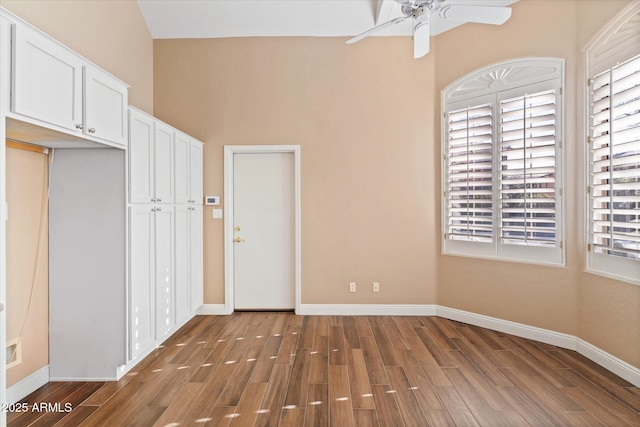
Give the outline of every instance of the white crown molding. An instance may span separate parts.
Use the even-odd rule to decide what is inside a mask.
[[[17,403],[25,397],[32,393],[39,388],[45,385],[50,381],[49,372],[49,364],[32,373],[15,384],[7,388],[6,395],[6,403]]]

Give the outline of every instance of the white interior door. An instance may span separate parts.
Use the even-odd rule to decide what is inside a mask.
[[[234,299],[235,309],[273,310],[294,308],[295,262],[294,239],[294,157],[292,153],[234,153],[233,177],[234,275]]]

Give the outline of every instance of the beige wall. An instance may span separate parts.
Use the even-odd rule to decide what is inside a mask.
[[[302,222],[302,303],[385,303],[424,304],[435,303],[436,278],[435,251],[437,213],[435,206],[437,189],[433,124],[438,100],[434,93],[435,59],[433,55],[416,62],[411,57],[411,41],[407,38],[376,38],[350,47],[337,38],[238,38],[199,40],[156,40],[154,54],[155,116],[204,141],[205,194],[223,195],[223,145],[270,144],[301,144]],[[211,219],[211,210],[205,209],[205,303],[224,303],[223,260],[223,221]],[[357,281],[359,290],[354,295],[348,292],[348,281]],[[381,291],[378,295],[371,292],[372,281],[381,282]]]
[[[22,354],[22,363],[7,370],[7,387],[48,364],[48,238],[46,204],[46,191],[48,186],[47,171],[47,156],[44,154],[9,148],[7,148],[7,201],[9,208],[7,226],[7,342],[21,336]],[[39,257],[38,267],[36,271],[36,257]]]
[[[137,3],[133,0],[95,1],[60,0],[42,0],[1,0],[0,5],[77,52],[131,86],[129,90],[129,103],[149,113],[153,114],[153,42]]]
[[[155,115],[205,141],[205,193],[223,194],[222,146],[226,144],[298,144],[302,145],[303,279],[302,303],[434,303],[578,336],[636,366],[640,366],[640,287],[584,273],[583,199],[584,169],[582,118],[583,48],[599,29],[629,1],[568,1],[522,0],[513,6],[513,18],[501,27],[469,24],[434,38],[431,54],[422,60],[412,60],[408,38],[373,38],[352,46],[345,46],[342,39],[289,38],[279,39],[156,40],[154,52]],[[562,57],[566,59],[565,114],[565,144],[566,267],[550,267],[440,255],[440,117],[439,93],[447,85],[466,74],[499,61],[526,56]],[[205,213],[205,303],[224,302],[222,221],[211,221],[211,211]],[[383,292],[377,295],[369,292],[370,281],[381,281]],[[360,285],[358,294],[347,293],[347,282],[355,279]]]
[[[584,187],[584,122],[581,116],[584,99],[583,84],[585,80],[583,50],[599,29],[629,2],[625,1],[571,1],[522,0],[513,6],[513,16],[505,25],[498,27],[467,25],[439,36],[436,50],[437,91],[441,90],[459,77],[487,65],[512,58],[528,56],[549,56],[566,58],[565,97],[565,163],[566,267],[558,268],[494,261],[485,261],[439,255],[438,304],[575,335],[636,366],[640,364],[640,287],[590,274],[584,273]]]
[[[582,272],[579,276],[578,309],[579,337],[596,346],[601,348],[635,366],[640,368],[640,286],[630,284]],[[577,2],[577,43],[580,50],[584,49],[607,23],[621,10],[631,2],[627,1],[592,0],[588,2]],[[578,114],[577,125],[579,132],[584,128],[583,117]],[[579,92],[578,102],[584,106],[584,92]],[[584,177],[584,168],[579,168],[579,178]],[[584,257],[580,257],[580,267],[584,268]],[[584,81],[584,75],[579,73],[578,81]],[[584,199],[580,198],[578,206],[584,206]],[[580,62],[580,71],[584,71],[584,63]],[[584,140],[584,135],[578,139]]]

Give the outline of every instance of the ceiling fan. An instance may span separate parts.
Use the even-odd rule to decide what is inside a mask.
[[[452,3],[448,0],[394,0],[401,6],[402,16],[372,28],[348,40],[347,44],[355,43],[374,33],[386,28],[400,23],[410,18],[413,20],[414,58],[419,58],[427,54],[430,48],[430,18],[435,15],[441,19],[462,22],[472,22],[486,24],[501,25],[511,17],[511,8],[501,6],[458,4]]]

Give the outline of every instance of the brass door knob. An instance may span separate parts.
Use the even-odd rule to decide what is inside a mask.
[[[234,229],[234,230],[238,232],[239,231],[241,231],[241,228],[239,226],[235,226]]]
[[[244,239],[243,239],[239,237],[238,237],[233,240],[237,243],[245,242],[244,241]]]

